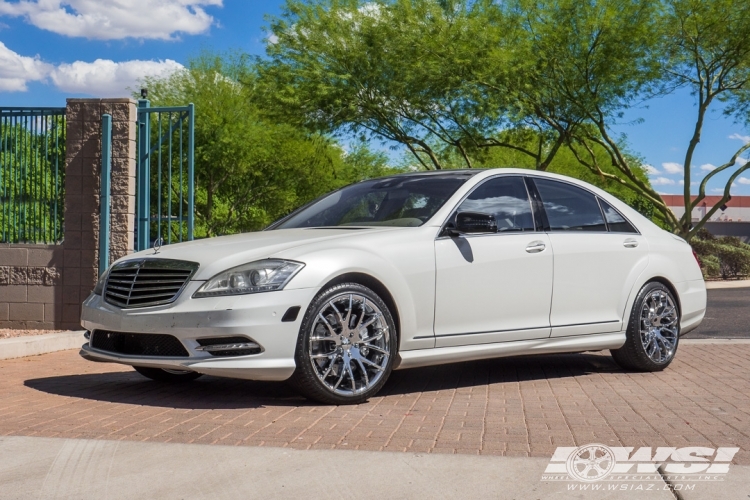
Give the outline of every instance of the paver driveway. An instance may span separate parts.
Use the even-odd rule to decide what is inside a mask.
[[[550,457],[556,446],[576,446],[595,442],[615,446],[739,446],[742,451],[735,456],[735,464],[750,464],[750,344],[709,344],[684,342],[672,367],[658,374],[637,374],[621,372],[607,354],[580,354],[498,359],[395,372],[380,395],[359,406],[318,406],[299,397],[283,383],[264,383],[205,377],[184,385],[167,385],[146,380],[127,366],[86,362],[74,350],[0,362],[0,435],[13,435],[289,447],[355,449]]]

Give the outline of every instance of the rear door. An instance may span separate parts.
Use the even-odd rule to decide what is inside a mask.
[[[647,241],[618,211],[589,191],[575,185],[561,181],[535,177],[534,182],[541,198],[547,222],[548,232],[554,255],[554,280],[550,317],[551,337],[598,333],[615,332],[623,329],[623,313],[628,296],[638,276],[646,267],[648,260]]]

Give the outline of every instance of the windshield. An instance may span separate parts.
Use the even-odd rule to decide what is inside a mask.
[[[465,173],[410,175],[399,176],[370,180],[351,185],[335,192],[301,209],[273,228],[278,229],[312,227],[351,226],[390,226],[411,227],[420,226],[428,220],[474,172]]]

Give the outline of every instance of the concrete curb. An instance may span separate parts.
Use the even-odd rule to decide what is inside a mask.
[[[739,338],[735,339],[723,338],[681,338],[679,342],[681,344],[719,344],[723,345],[730,344],[750,344],[750,338]]]
[[[80,348],[86,341],[83,335],[84,331],[75,331],[71,332],[67,332],[38,335],[15,337],[4,339],[0,339],[0,359],[10,359],[49,353],[62,350]]]
[[[743,288],[750,287],[750,280],[738,280],[734,281],[706,281],[706,289],[722,289]]]

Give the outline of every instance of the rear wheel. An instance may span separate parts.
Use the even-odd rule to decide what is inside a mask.
[[[153,380],[168,382],[188,382],[196,379],[203,374],[191,371],[153,368],[149,367],[134,366],[133,368],[142,375]]]
[[[679,338],[680,312],[675,298],[670,290],[662,283],[650,282],[643,287],[636,298],[629,320],[626,341],[620,349],[611,350],[612,357],[622,368],[640,371],[660,371],[667,367],[673,360],[678,346]]]
[[[356,404],[364,401],[378,392],[385,383],[391,372],[397,344],[395,325],[390,312],[381,298],[367,287],[352,282],[333,286],[321,292],[313,301],[308,309],[302,322],[295,354],[296,369],[291,381],[303,395],[311,399],[330,404]]]

